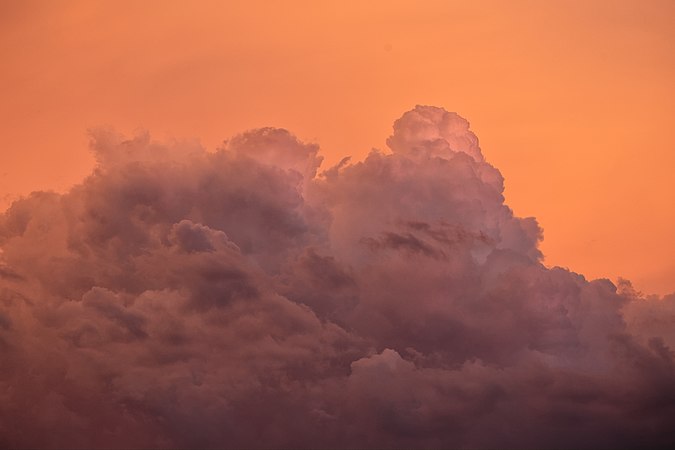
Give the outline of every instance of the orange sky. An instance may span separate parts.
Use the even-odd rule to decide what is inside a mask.
[[[11,199],[35,189],[63,190],[86,175],[93,163],[87,149],[86,129],[106,124],[128,134],[147,128],[157,138],[199,138],[207,148],[215,148],[221,140],[248,128],[271,125],[288,128],[302,139],[320,143],[329,164],[348,154],[360,158],[372,147],[384,148],[393,120],[416,104],[440,105],[469,119],[486,156],[505,175],[507,203],[521,216],[537,216],[546,233],[542,247],[549,265],[562,265],[591,277],[628,277],[645,293],[675,292],[675,98],[675,2],[669,0],[545,1],[290,1],[142,2],[122,1],[40,2],[0,0],[0,185],[0,207],[6,207]]]

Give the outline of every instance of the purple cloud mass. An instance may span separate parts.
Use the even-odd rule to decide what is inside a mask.
[[[436,107],[418,106],[397,120],[388,143],[393,153],[371,152],[363,162],[342,164],[317,174],[321,159],[317,145],[304,144],[286,130],[267,128],[245,132],[211,154],[194,144],[159,144],[142,135],[128,141],[111,132],[95,132],[92,147],[99,162],[91,175],[64,195],[39,191],[14,203],[0,219],[0,447],[88,448],[109,447],[544,448],[669,447],[675,443],[675,294],[661,298],[640,296],[625,281],[589,280],[565,269],[544,267],[538,245],[542,232],[534,218],[517,218],[504,203],[502,174],[485,160],[466,119]]]

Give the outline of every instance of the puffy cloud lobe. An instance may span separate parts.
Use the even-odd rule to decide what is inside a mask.
[[[286,130],[273,128],[263,128],[237,136],[228,142],[226,142],[225,149],[254,159],[261,164],[273,166],[288,171],[294,171],[308,181],[314,178],[323,158],[318,155],[318,146],[314,144],[304,144]]]
[[[455,113],[446,111],[441,108],[426,106],[419,106],[412,110],[407,112],[394,123],[394,134],[387,140],[387,144],[395,153],[422,158],[431,156],[447,158],[456,153],[461,152],[480,162],[484,160],[482,153],[478,145],[478,139],[474,133],[469,130],[469,122]]]
[[[15,202],[0,219],[0,444],[10,447],[378,447],[563,447],[670,446],[674,441],[675,381],[672,298],[644,298],[622,280],[618,288],[606,280],[590,281],[565,269],[543,267],[537,245],[542,232],[533,218],[517,218],[504,203],[502,176],[485,161],[467,121],[440,108],[419,106],[396,121],[389,144],[394,153],[373,152],[361,163],[344,162],[316,176],[321,159],[316,146],[304,144],[285,130],[267,128],[238,135],[212,154],[191,143],[156,144],[145,134],[128,141],[111,132],[95,132],[92,147],[99,163],[91,175],[65,195],[40,192]]]

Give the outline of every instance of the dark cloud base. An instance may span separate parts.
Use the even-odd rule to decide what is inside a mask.
[[[258,129],[235,137],[213,154],[189,143],[158,144],[143,135],[127,141],[111,132],[96,132],[92,146],[99,164],[91,175],[65,195],[39,191],[14,203],[0,218],[0,446],[14,448],[207,447],[222,448],[586,448],[669,447],[675,444],[675,294],[661,298],[640,296],[625,281],[589,280],[565,269],[544,267],[538,245],[542,233],[534,218],[517,218],[504,203],[502,176],[485,159],[465,119],[439,108],[418,107],[398,119],[388,144],[393,153],[372,152],[362,163],[344,162],[319,174],[318,147],[300,142],[284,129]]]

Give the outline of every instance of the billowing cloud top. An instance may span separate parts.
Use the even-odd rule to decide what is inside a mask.
[[[517,448],[668,446],[674,442],[675,392],[675,295],[644,299],[625,282],[590,281],[565,269],[544,267],[538,245],[542,233],[534,218],[516,218],[503,201],[503,180],[498,170],[486,162],[466,119],[442,109],[420,105],[397,120],[388,143],[393,153],[372,152],[363,162],[341,164],[316,175],[321,160],[317,146],[302,143],[286,130],[267,128],[243,133],[212,154],[195,145],[154,143],[145,134],[128,141],[110,132],[94,132],[93,148],[99,165],[87,179],[64,195],[39,191],[13,204],[0,218],[0,444],[4,447],[144,447]]]

